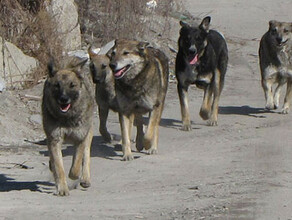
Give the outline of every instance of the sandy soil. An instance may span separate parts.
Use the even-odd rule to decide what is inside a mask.
[[[191,117],[193,130],[189,132],[180,131],[181,121],[179,104],[175,83],[170,83],[164,112],[160,127],[159,154],[152,156],[135,152],[135,160],[130,162],[121,162],[122,152],[117,149],[117,143],[105,144],[97,131],[98,119],[94,121],[96,130],[92,147],[92,187],[86,190],[79,187],[77,182],[69,182],[72,189],[68,198],[54,196],[55,190],[52,177],[48,168],[48,153],[45,145],[33,144],[28,141],[39,141],[44,139],[39,118],[40,101],[23,98],[21,104],[15,94],[8,96],[8,92],[0,94],[1,105],[0,120],[1,133],[7,132],[0,144],[0,219],[148,219],[240,219],[244,220],[263,219],[292,219],[292,180],[291,115],[281,115],[279,110],[267,113],[263,108],[265,103],[260,81],[257,52],[260,38],[267,29],[269,20],[273,19],[289,21],[292,8],[291,0],[248,0],[244,1],[238,0],[208,0],[202,1],[186,0],[187,7],[194,16],[212,15],[212,27],[221,31],[227,39],[230,53],[230,60],[225,86],[220,103],[219,126],[210,128],[198,115],[202,97],[202,91],[191,87],[190,94]],[[120,131],[117,116],[111,112],[109,119],[109,130],[119,138]],[[65,166],[68,172],[71,161],[73,148],[69,146],[64,146],[63,153]],[[18,92],[17,96],[22,97],[27,94],[41,95],[41,85],[29,91]]]

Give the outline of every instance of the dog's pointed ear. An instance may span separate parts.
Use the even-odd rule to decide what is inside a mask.
[[[187,22],[183,21],[180,21],[180,26],[183,27],[189,28],[190,26]]]
[[[208,34],[211,20],[211,18],[212,17],[208,16],[204,18],[201,23],[199,27],[203,30],[207,32]]]
[[[49,62],[48,62],[47,66],[49,77],[54,77],[57,71],[55,65],[53,58],[50,58]]]
[[[87,57],[83,58],[74,57],[71,61],[68,66],[68,68],[73,69],[73,71],[79,72],[84,66],[88,60],[88,58]]]
[[[270,20],[269,23],[269,29],[273,29],[276,25],[276,20]]]
[[[150,43],[148,42],[139,42],[139,44],[137,46],[138,49],[140,54],[145,54],[145,49],[150,46]]]
[[[98,55],[98,54],[100,50],[100,48],[93,48],[92,44],[88,49],[88,53],[90,58],[94,57],[94,56]]]

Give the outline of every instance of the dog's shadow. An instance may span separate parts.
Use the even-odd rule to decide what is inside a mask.
[[[10,178],[3,174],[0,174],[0,192],[20,191],[23,190],[29,190],[33,192],[44,192],[44,190],[42,189],[52,187],[55,185],[53,183],[46,181],[16,181],[16,179]]]
[[[258,118],[266,118],[266,116],[262,114],[267,113],[275,113],[275,112],[262,108],[257,108],[251,107],[247,105],[243,105],[245,106],[220,106],[219,108],[219,112],[217,113],[224,115],[240,115],[253,117]]]
[[[93,157],[98,157],[106,159],[114,160],[118,159],[121,160],[122,158],[122,154],[117,152],[122,151],[122,148],[120,144],[119,145],[117,140],[116,142],[115,139],[118,140],[121,138],[116,135],[113,135],[115,140],[111,142],[113,143],[108,143],[104,142],[102,137],[100,136],[94,136],[92,141],[91,148],[91,152],[90,156]],[[76,149],[74,146],[70,145],[66,145],[65,148],[62,149],[62,153],[63,157],[70,156],[74,155]],[[46,157],[50,156],[48,150],[42,150],[38,152]],[[134,156],[134,160],[140,157]],[[132,152],[136,152],[134,151],[132,150]]]

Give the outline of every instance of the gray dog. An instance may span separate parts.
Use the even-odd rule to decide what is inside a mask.
[[[81,60],[76,58],[71,61],[65,69],[57,70],[52,61],[48,65],[48,69],[49,75],[44,86],[42,107],[43,121],[43,127],[47,137],[47,143],[50,156],[50,168],[54,175],[58,195],[63,196],[69,195],[69,191],[66,180],[63,164],[61,148],[63,141],[68,141],[73,144],[76,148],[71,168],[68,176],[73,180],[81,178],[81,186],[85,188],[90,186],[90,149],[93,135],[92,128],[92,124],[94,100],[93,84],[89,74],[82,71],[83,67],[87,60]]]

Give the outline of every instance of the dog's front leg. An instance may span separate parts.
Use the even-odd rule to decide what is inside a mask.
[[[119,113],[119,119],[121,128],[122,140],[123,162],[124,161],[128,161],[133,160],[133,156],[131,150],[131,144],[130,140],[131,134],[131,129],[134,118],[134,114],[128,116],[121,113]]]
[[[211,126],[217,126],[218,124],[218,110],[219,106],[220,90],[220,71],[218,70],[217,69],[214,73],[214,78],[212,84],[213,90],[212,88],[213,96],[213,103],[212,103],[210,119],[209,118],[208,124]]]
[[[82,176],[80,184],[82,187],[86,188],[90,187],[91,183],[90,182],[90,152],[93,135],[93,130],[92,125],[88,133],[86,138],[83,143],[85,145],[84,152],[82,167]]]
[[[204,93],[203,102],[200,111],[200,115],[203,120],[208,120],[210,117],[211,105],[212,97],[212,93],[213,85],[209,84],[204,89]]]
[[[274,109],[277,109],[279,106],[279,102],[281,90],[286,81],[283,79],[279,81],[278,84],[278,85],[275,90],[274,97]],[[288,92],[288,89],[287,90]]]
[[[265,108],[269,110],[271,110],[275,109],[275,107],[273,97],[273,93],[272,89],[273,81],[272,79],[262,79],[262,86],[264,91],[266,102]]]
[[[102,136],[105,142],[111,142],[111,136],[107,129],[107,126],[106,126],[109,110],[109,108],[107,107],[102,107],[98,106],[98,110],[99,114],[100,124],[99,129],[100,133]]]
[[[69,191],[68,186],[66,180],[64,168],[63,163],[61,148],[62,144],[62,140],[60,139],[58,140],[54,140],[48,141],[48,148],[50,155],[50,166],[51,170],[53,173],[56,185],[57,193],[57,195],[62,196],[67,196],[69,195]]]
[[[184,88],[181,86],[179,82],[178,83],[177,88],[179,97],[181,110],[182,122],[183,124],[181,129],[184,131],[190,131],[192,130],[189,111],[188,93],[188,87]]]
[[[148,152],[148,154],[157,154],[158,148],[158,130],[159,124],[161,117],[163,109],[163,104],[162,102],[159,106],[154,108],[154,109],[150,114],[149,118],[149,122],[146,133],[144,137],[143,145],[144,145],[145,150],[149,151]]]
[[[282,114],[288,114],[289,112],[290,107],[290,103],[292,96],[292,79],[288,79],[287,84],[287,88],[285,97],[284,102],[283,108],[282,110]]]

